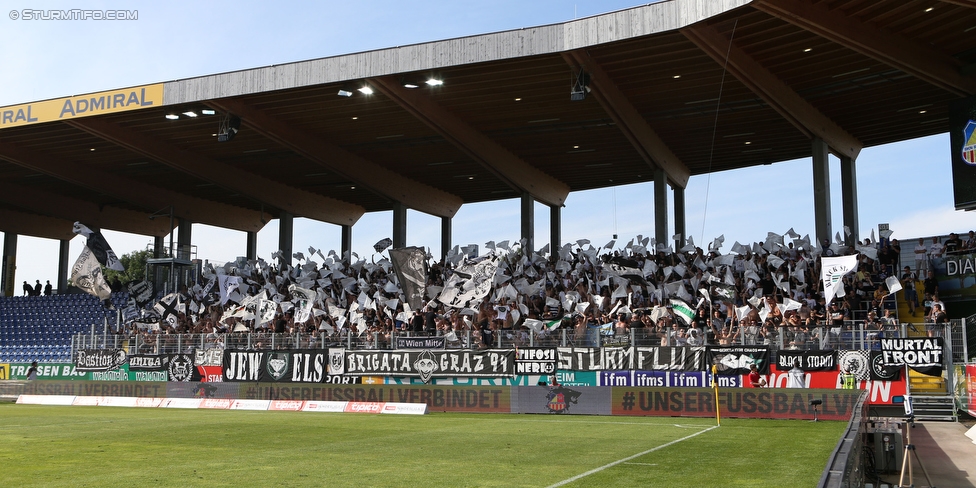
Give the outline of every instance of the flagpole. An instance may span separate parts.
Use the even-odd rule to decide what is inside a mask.
[[[720,414],[719,393],[719,389],[717,379],[717,364],[713,364],[711,369],[712,373],[712,383],[714,399],[715,411],[717,426],[720,426]]]

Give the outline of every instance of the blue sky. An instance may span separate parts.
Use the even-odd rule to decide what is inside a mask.
[[[138,21],[96,21],[12,20],[6,15],[0,18],[0,64],[4,72],[0,106],[116,88],[482,33],[561,22],[647,3],[615,0],[587,1],[538,0],[530,1],[439,1],[415,2],[363,0],[352,2],[169,1],[138,6]],[[879,223],[890,223],[897,239],[976,229],[976,214],[953,211],[948,133],[936,136],[863,150],[857,161],[859,220],[863,238]],[[782,233],[793,226],[800,234],[814,233],[812,170],[809,158],[743,170],[692,177],[686,190],[687,230],[700,245],[724,233],[727,251],[734,241],[749,242],[763,239],[768,231]],[[617,234],[624,243],[636,234],[653,235],[652,185],[640,184],[570,194],[563,212],[563,241],[587,238],[600,246]],[[519,201],[505,201],[464,205],[453,221],[453,242],[460,245],[519,238]],[[56,283],[58,247],[57,241],[19,236],[16,283],[50,280]],[[245,234],[196,224],[192,236],[200,258],[223,263],[245,253]],[[340,248],[339,227],[305,219],[295,219],[294,249],[301,252],[312,246],[326,250]],[[366,214],[353,229],[354,250],[368,257],[373,243],[391,235],[392,213]],[[407,244],[429,247],[435,255],[440,252],[440,219],[411,210],[408,214]],[[32,0],[7,6],[15,10],[132,8],[117,3],[88,1],[52,2]],[[148,247],[152,238],[108,231],[104,235],[119,255]],[[835,230],[842,230],[839,161],[831,159],[832,222]],[[278,246],[277,222],[272,221],[258,235],[258,255],[267,259]],[[536,204],[536,239],[539,247],[549,240],[549,208]],[[69,260],[73,261],[81,251],[83,238],[72,239]]]

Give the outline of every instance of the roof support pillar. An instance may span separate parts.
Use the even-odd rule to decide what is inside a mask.
[[[654,169],[654,214],[655,240],[657,244],[665,244],[669,242],[668,227],[668,213],[667,190],[668,186],[667,177],[667,173],[661,168]]]
[[[857,193],[856,166],[856,159],[845,156],[840,156],[840,164],[842,191],[842,199],[844,226],[850,230],[850,235],[845,237],[845,242],[847,246],[853,246],[859,238],[858,210]]]
[[[345,256],[348,254],[351,258],[352,246],[352,225],[342,225],[341,228],[340,256]]]
[[[175,256],[180,259],[189,260],[191,255],[192,223],[190,220],[180,218],[178,226],[179,231],[178,236],[178,248]]]
[[[829,246],[832,234],[830,201],[828,147],[825,141],[817,137],[812,140],[812,156],[814,195],[815,229],[818,242],[822,244],[826,240]]]
[[[292,261],[293,245],[293,236],[294,216],[290,213],[283,211],[279,213],[279,249],[281,252],[280,265],[291,265]]]
[[[251,231],[246,231],[246,244],[245,255],[248,260],[255,260],[257,256],[257,232]]]
[[[17,234],[9,232],[4,232],[3,250],[2,259],[2,276],[0,280],[0,290],[1,288],[4,296],[14,296],[14,291],[17,245]]]
[[[445,217],[441,217],[441,255],[442,261],[446,259],[448,253],[452,247],[452,217],[443,216]]]
[[[525,242],[522,249],[535,252],[534,243],[534,230],[535,226],[534,217],[534,199],[529,192],[523,192],[521,198],[521,237]]]
[[[561,245],[561,210],[562,206],[558,205],[550,205],[550,255],[555,255],[558,249]]]
[[[62,239],[59,242],[59,249],[57,285],[57,294],[66,294],[68,285],[67,285],[70,269],[69,258],[70,240]]]
[[[407,221],[407,210],[406,206],[399,202],[394,202],[393,209],[393,248],[398,249],[406,247]]]
[[[153,258],[160,258],[164,257],[164,236],[154,236],[153,243]]]
[[[687,241],[686,228],[685,192],[683,187],[673,186],[674,213],[674,233],[680,236],[678,242],[676,242],[676,251],[684,246]]]

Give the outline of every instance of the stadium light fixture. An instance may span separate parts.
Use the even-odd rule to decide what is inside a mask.
[[[358,88],[359,92],[365,95],[369,95],[373,94],[373,89],[367,85],[362,86],[364,87]]]
[[[354,94],[352,92],[344,89],[340,89],[337,94],[339,96],[346,97],[350,97]]]
[[[188,112],[183,112],[183,115],[193,118],[197,117],[198,115],[196,112],[192,111],[186,111]]]
[[[443,80],[431,77],[425,83],[429,86],[439,86],[443,85]]]
[[[175,114],[166,114],[165,117],[166,119],[171,120],[175,120],[179,119],[179,115]]]
[[[201,112],[204,115],[215,115],[216,113],[216,111],[212,109],[202,109]]]

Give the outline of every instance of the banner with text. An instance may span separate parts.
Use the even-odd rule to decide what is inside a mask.
[[[770,351],[767,347],[761,346],[712,346],[707,348],[709,369],[711,365],[717,365],[717,371],[719,375],[740,375],[749,373],[751,365],[755,364],[760,374],[767,374],[769,370]]]
[[[396,376],[419,377],[427,384],[432,377],[456,376],[463,377],[482,377],[511,376],[515,374],[514,362],[515,350],[460,350],[442,351],[420,350],[369,351],[330,349],[329,374],[368,376]]]
[[[820,351],[780,350],[777,353],[776,367],[782,371],[787,371],[791,369],[795,366],[804,371],[827,371],[837,369],[837,354],[834,350]]]

